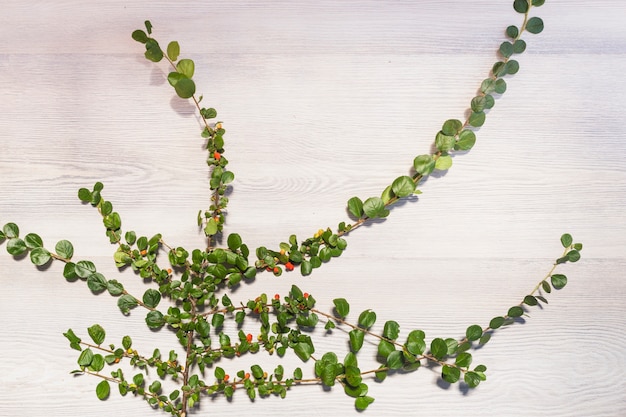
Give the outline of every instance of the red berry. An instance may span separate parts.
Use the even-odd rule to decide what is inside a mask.
[[[307,299],[309,298],[309,294],[305,292],[303,295],[304,298]]]
[[[247,342],[251,343],[249,342],[251,342],[253,337],[252,334],[247,334],[246,338]]]
[[[213,154],[214,159],[218,161],[221,159],[221,154],[219,152],[215,151]]]
[[[285,265],[286,270],[291,271],[294,269],[294,265],[290,262],[287,262]]]
[[[280,300],[280,296],[279,294],[275,294],[274,297],[275,300]]]

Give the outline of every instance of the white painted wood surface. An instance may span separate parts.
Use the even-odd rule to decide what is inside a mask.
[[[198,89],[225,123],[229,167],[237,175],[229,207],[228,232],[238,232],[251,247],[276,245],[293,233],[302,237],[346,219],[345,202],[354,195],[375,196],[394,178],[407,172],[415,155],[427,153],[444,119],[462,118],[477,88],[492,66],[506,26],[521,22],[508,1],[213,1],[66,1],[0,2],[0,223],[17,222],[24,233],[38,232],[50,246],[63,237],[75,243],[77,259],[93,259],[104,274],[141,289],[132,273],[117,276],[97,212],[78,203],[75,190],[100,180],[127,228],[142,234],[161,232],[170,244],[199,248],[203,241],[195,225],[196,212],[208,205],[208,187],[198,123],[189,104],[174,97],[164,78],[167,68],[144,61],[142,47],[130,39],[130,33],[149,18],[161,43],[177,39],[185,56],[196,60]],[[438,370],[425,369],[369,385],[375,400],[367,415],[479,416],[626,416],[626,272],[626,129],[623,117],[626,104],[626,5],[619,0],[577,1],[552,0],[536,12],[547,22],[544,34],[526,37],[529,51],[520,57],[521,72],[507,79],[509,88],[490,113],[472,152],[456,157],[448,174],[427,180],[418,199],[398,205],[388,219],[352,234],[346,254],[305,278],[290,273],[277,278],[264,274],[231,296],[242,301],[262,292],[285,293],[293,282],[315,295],[320,307],[329,309],[335,296],[351,299],[353,312],[375,308],[380,322],[396,319],[404,331],[421,327],[430,337],[460,335],[467,326],[504,313],[540,280],[560,251],[558,237],[566,231],[585,244],[582,262],[564,268],[571,282],[541,311],[533,311],[527,322],[496,333],[491,342],[475,353],[475,362],[488,365],[488,380],[471,393],[437,383]],[[92,296],[82,283],[66,283],[56,263],[40,273],[27,259],[14,260],[7,254],[0,255],[0,416],[46,416],[157,415],[140,400],[113,396],[104,403],[94,397],[95,378],[70,376],[76,357],[61,334],[70,327],[81,331],[97,321],[105,326],[113,341],[131,333],[138,348],[169,350],[174,341],[166,330],[154,335],[144,329],[142,313],[124,319],[109,296]],[[285,400],[273,398],[251,402],[240,392],[231,403],[222,398],[204,401],[196,415],[356,415],[352,401],[338,389],[326,394],[318,387],[292,389]],[[335,338],[318,335],[317,350],[346,350],[346,339],[338,331]],[[234,372],[240,364],[226,361],[220,365]],[[245,360],[268,363],[261,353]],[[360,360],[375,364],[372,351]],[[290,358],[285,368],[299,365]]]

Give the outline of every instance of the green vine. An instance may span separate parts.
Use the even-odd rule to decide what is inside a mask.
[[[145,46],[145,57],[152,62],[168,61],[171,71],[166,78],[179,97],[193,100],[201,118],[210,174],[211,203],[208,209],[199,211],[197,221],[206,238],[206,247],[189,252],[185,248],[169,245],[159,233],[150,237],[123,230],[121,217],[102,193],[103,186],[99,181],[91,189],[80,188],[78,198],[99,210],[109,241],[117,247],[113,255],[117,268],[129,267],[142,278],[156,284],[141,295],[132,295],[118,280],[105,278],[90,260],[73,261],[74,246],[67,240],[58,241],[53,250],[45,247],[39,234],[29,233],[22,238],[17,224],[7,222],[0,232],[0,242],[5,242],[8,253],[16,257],[27,253],[33,264],[40,266],[56,261],[64,262],[63,276],[70,281],[83,280],[94,294],[109,292],[125,316],[134,308],[146,309],[146,326],[155,330],[165,328],[174,333],[184,353],[181,359],[174,348],[165,353],[156,348],[151,355],[134,350],[131,336],[124,336],[120,342],[105,344],[106,330],[97,323],[87,329],[88,341],[69,330],[64,334],[73,349],[79,350],[77,374],[87,374],[100,379],[95,393],[101,401],[109,397],[112,384],[124,395],[132,394],[175,416],[182,417],[198,406],[204,396],[224,395],[231,398],[237,390],[243,390],[251,399],[273,395],[284,397],[291,388],[308,384],[339,385],[361,411],[375,400],[369,394],[369,380],[382,381],[399,371],[414,371],[428,362],[440,367],[441,378],[448,383],[462,382],[472,389],[486,379],[486,365],[473,363],[472,350],[487,343],[496,329],[515,323],[532,307],[548,302],[546,297],[554,289],[562,289],[567,283],[566,275],[554,272],[560,264],[579,261],[582,244],[574,242],[568,233],[560,237],[563,250],[548,272],[526,296],[504,314],[493,318],[486,325],[470,324],[463,336],[427,339],[423,331],[415,329],[400,338],[400,323],[392,320],[385,321],[382,333],[372,331],[378,317],[372,309],[351,316],[349,301],[342,298],[333,299],[333,311],[327,312],[317,308],[315,298],[294,284],[288,294],[261,295],[238,304],[229,299],[228,290],[253,280],[257,273],[266,271],[277,276],[299,268],[300,275],[307,275],[347,249],[347,235],[369,221],[388,216],[392,205],[417,193],[420,182],[435,171],[446,171],[452,166],[452,154],[469,151],[476,142],[475,130],[484,124],[487,112],[507,87],[504,77],[518,72],[520,63],[512,57],[525,51],[524,33],[541,33],[544,21],[529,15],[532,8],[544,5],[542,0],[514,0],[514,9],[523,15],[523,24],[506,28],[508,39],[498,47],[501,58],[493,65],[489,77],[482,81],[479,94],[471,100],[471,111],[465,121],[454,119],[446,120],[435,138],[435,152],[414,157],[412,175],[399,176],[377,196],[365,198],[351,197],[347,204],[352,221],[339,223],[336,228],[327,227],[300,241],[294,234],[273,250],[263,246],[254,249],[255,261],[250,261],[251,251],[237,232],[228,234],[224,248],[219,246],[226,219],[228,200],[226,192],[236,176],[227,169],[224,127],[215,109],[201,106],[203,97],[196,97],[193,60],[180,57],[180,47],[177,41],[169,42],[164,51],[152,34],[152,24],[146,20],[144,29],[133,31],[132,38]],[[272,370],[259,364],[226,372],[218,363],[222,358],[233,358],[263,352],[281,357],[291,351],[304,362],[314,362],[308,374],[300,368],[285,370],[281,364]],[[342,354],[316,351],[309,331],[322,326],[326,332],[335,335],[347,334],[349,350]],[[362,370],[357,359],[367,337],[372,343],[379,366]],[[225,331],[225,321],[233,321],[239,328],[235,335]],[[168,266],[156,262],[159,252],[167,252]],[[243,324],[258,327],[256,335],[242,331]],[[162,299],[169,301],[169,307],[162,308]],[[148,369],[153,369],[157,376],[150,376]],[[127,363],[125,373],[120,366]]]

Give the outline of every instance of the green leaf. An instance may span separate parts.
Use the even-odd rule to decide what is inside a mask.
[[[437,133],[435,140],[435,145],[440,152],[446,152],[454,148],[455,141],[455,136],[450,135],[446,135],[441,131]]]
[[[153,62],[159,62],[163,57],[163,52],[160,47],[157,41],[153,39],[148,39],[145,44],[146,48],[145,57],[149,60]]]
[[[365,329],[368,329],[373,326],[376,320],[376,314],[374,311],[368,310],[364,310],[360,315],[358,321],[359,326]]]
[[[580,255],[579,251],[574,249],[574,250],[569,251],[566,255],[567,258],[569,262],[576,262],[580,259],[581,255]]]
[[[534,306],[538,304],[537,300],[534,296],[530,295],[528,295],[524,298],[523,302],[528,305],[530,306]]]
[[[234,173],[230,171],[224,171],[221,177],[221,182],[224,184],[228,184],[234,181],[235,177]]]
[[[132,344],[132,338],[129,336],[124,336],[122,339],[122,344],[123,348],[127,350],[131,348]]]
[[[497,329],[503,325],[505,321],[504,317],[498,316],[499,317],[495,317],[490,321],[489,326],[492,329]]]
[[[464,376],[464,380],[468,385],[470,388],[474,388],[478,386],[480,384],[481,380],[480,376],[475,372],[466,372]]]
[[[538,7],[542,6],[545,2],[545,0],[532,0],[532,4],[534,7]]]
[[[381,199],[383,200],[384,204],[387,204],[391,199],[395,197],[395,195],[392,189],[392,186],[390,185],[386,187],[381,194]]]
[[[485,108],[485,103],[486,101],[484,96],[477,96],[472,99],[471,104],[471,108],[473,112],[482,112]]]
[[[138,42],[145,44],[148,40],[148,37],[146,33],[142,30],[136,30],[132,32],[131,37]]]
[[[160,292],[154,289],[147,289],[143,295],[143,302],[147,307],[151,308],[155,308],[159,303],[161,299],[161,295]]]
[[[505,66],[506,72],[507,73],[512,75],[517,73],[518,72],[520,67],[518,61],[512,59],[507,62]]]
[[[461,372],[459,368],[449,365],[444,365],[442,368],[442,379],[443,379],[447,382],[451,383],[455,383],[459,380]]]
[[[43,242],[40,236],[36,234],[32,233],[28,233],[24,238],[24,241],[27,247],[31,249],[37,248],[41,248],[43,246]]]
[[[92,349],[88,348],[84,350],[83,350],[79,356],[78,361],[77,359],[78,364],[82,367],[88,367],[91,363],[93,359],[93,354]]]
[[[378,354],[383,357],[386,358],[393,352],[395,351],[395,348],[394,344],[384,339],[379,341],[378,348]]]
[[[517,317],[521,317],[524,313],[522,307],[516,306],[512,306],[508,311],[508,316],[513,318]]]
[[[337,313],[341,318],[345,318],[349,313],[349,304],[346,299],[342,298],[338,298],[333,300],[334,306],[335,304],[335,309]]]
[[[177,41],[173,41],[168,44],[167,50],[167,54],[170,60],[175,61],[177,60],[180,53],[180,47],[178,42]]]
[[[388,321],[384,324],[383,337],[384,337],[391,340],[396,340],[399,335],[399,328],[400,328],[399,324],[395,321]]]
[[[463,151],[469,150],[473,147],[476,141],[476,136],[474,132],[470,130],[463,130],[459,135],[459,139],[456,143],[454,148],[457,150],[465,150]]]
[[[391,186],[393,191],[396,196],[400,198],[405,197],[411,195],[415,192],[416,185],[412,178],[408,176],[402,176],[394,180]]]
[[[435,165],[435,169],[444,171],[449,169],[452,165],[452,160],[451,156],[447,155],[442,155],[436,160]]]
[[[495,81],[495,84],[494,91],[499,94],[503,94],[506,92],[507,86],[506,81],[503,79],[499,79]]]
[[[194,76],[195,66],[193,61],[189,59],[182,59],[176,64],[176,68],[178,72],[184,75],[188,78],[190,79]]]
[[[441,130],[445,136],[455,136],[459,133],[462,128],[463,124],[460,120],[454,119],[450,119],[446,121],[445,120]]]
[[[495,80],[491,78],[486,78],[481,84],[481,90],[484,94],[488,94],[492,93],[495,89]]]
[[[385,209],[385,205],[382,199],[378,197],[370,197],[365,201],[363,205],[363,209],[366,215],[370,218],[374,218],[379,217],[380,213],[382,213]]]
[[[62,335],[67,338],[69,340],[71,348],[76,350],[81,351],[81,349],[80,345],[81,339],[75,335],[75,334],[71,328],[66,332]]]
[[[63,271],[63,276],[69,281],[74,280],[78,277],[77,276],[75,272],[75,265],[73,262],[69,262],[65,264]]]
[[[83,202],[90,202],[92,199],[92,192],[85,188],[80,188],[78,191],[78,195],[79,199]]]
[[[551,282],[554,288],[558,290],[559,290],[565,287],[567,283],[567,278],[565,275],[561,274],[553,274],[551,277]]]
[[[96,345],[100,345],[104,342],[105,336],[106,334],[104,329],[98,324],[94,324],[94,325],[88,328],[88,333],[91,338]]]
[[[526,45],[527,46],[525,41],[521,39],[517,39],[513,44],[513,49],[514,53],[519,54],[523,53],[526,49]]]
[[[294,374],[293,375],[295,380],[301,380],[303,377],[302,369],[298,367],[294,370]]]
[[[181,78],[174,87],[177,95],[181,98],[186,99],[190,98],[195,94],[196,88],[194,81],[188,78]]]
[[[118,213],[114,212],[109,215],[103,217],[103,223],[104,225],[107,229],[116,230],[120,228],[122,223],[121,224],[121,219]]]
[[[391,370],[399,369],[403,366],[404,362],[403,359],[403,355],[402,351],[396,350],[395,350],[389,354],[387,358],[387,365]]]
[[[443,359],[447,354],[448,351],[448,347],[444,339],[438,338],[436,338],[432,340],[430,349],[433,356],[439,360]]]
[[[8,223],[3,226],[3,232],[6,237],[7,238],[11,239],[12,238],[17,238],[19,235],[19,227],[14,223]]]
[[[148,34],[151,34],[152,32],[152,25],[150,21],[148,20],[147,19],[144,23]]]
[[[517,38],[519,34],[519,30],[516,26],[512,25],[507,27],[506,32],[507,36],[508,36],[513,39],[515,39]]]
[[[118,304],[117,302],[118,307],[121,311],[124,314],[128,314],[130,310],[131,309],[137,306],[137,301],[132,295],[128,294],[123,294],[118,300]]]
[[[12,238],[8,240],[6,248],[7,252],[12,255],[15,256],[21,255],[23,253],[27,250],[27,247],[25,243],[22,239],[18,238]]]
[[[80,261],[76,263],[75,268],[75,273],[81,278],[88,278],[88,277],[96,272],[96,268],[92,261]]]
[[[509,58],[514,52],[513,45],[510,41],[505,41],[500,45],[499,50],[500,54],[505,58]],[[495,73],[495,70],[493,75],[497,76],[499,75]]]
[[[374,398],[369,396],[361,396],[355,400],[355,406],[357,410],[365,410],[370,404],[374,402]]]
[[[529,9],[529,5],[527,0],[514,0],[514,6],[513,6],[516,11],[523,14],[527,13]]]
[[[365,333],[362,330],[358,329],[354,329],[349,332],[349,338],[351,350],[354,352],[358,352],[361,348],[363,344],[364,340]]]
[[[547,293],[551,293],[551,288],[549,283],[545,280],[541,282],[542,287],[543,291]]]
[[[103,380],[97,385],[96,389],[96,393],[97,397],[99,400],[103,400],[107,399],[110,394],[110,386],[108,381],[107,380]]]
[[[482,111],[478,112],[473,112],[470,116],[468,120],[468,122],[471,126],[476,127],[481,127],[485,122],[486,118],[486,114]]]
[[[233,251],[235,251],[240,248],[243,242],[239,234],[235,233],[233,233],[228,236],[227,240],[227,244],[229,248]]]
[[[161,389],[161,382],[159,381],[153,381],[151,385],[149,387],[149,391],[152,393],[158,393]]]
[[[544,23],[542,19],[538,17],[533,17],[528,20],[526,27],[526,30],[531,33],[536,34],[537,34],[543,31],[544,27]]]
[[[493,66],[492,71],[494,76],[497,77],[501,77],[505,75],[506,75],[506,63],[501,61],[497,61]]]
[[[365,396],[368,392],[368,387],[365,383],[361,383],[356,386],[352,386],[349,384],[344,384],[344,392],[349,396],[355,398],[357,398]]]
[[[47,264],[51,260],[51,256],[49,252],[45,248],[41,247],[35,247],[30,253],[30,257],[31,261],[34,265],[41,266]]]
[[[217,380],[223,380],[226,374],[223,368],[217,366],[214,371],[214,375]]]
[[[123,285],[116,280],[110,280],[108,281],[107,282],[107,289],[111,296],[118,296],[122,294],[124,290]]]
[[[96,272],[91,275],[87,278],[87,285],[90,290],[95,293],[99,293],[108,289],[108,284],[106,278],[101,274]]]
[[[560,240],[563,247],[566,248],[572,245],[573,241],[573,239],[571,235],[566,233],[561,236]]]
[[[481,337],[483,333],[482,328],[480,325],[470,325],[466,330],[466,336],[469,341],[473,341],[477,340]]]
[[[298,342],[294,347],[294,351],[301,360],[305,362],[311,357],[315,350],[310,340]]]
[[[113,209],[112,203],[108,201],[102,201],[100,207],[101,214],[104,216],[110,215]]]
[[[464,368],[468,368],[472,362],[472,356],[471,354],[466,352],[462,352],[457,356],[455,360],[455,364],[459,367]]]
[[[312,271],[313,267],[310,261],[304,259],[301,264],[300,266],[301,274],[304,276],[310,275]]]
[[[57,255],[68,260],[72,258],[74,251],[73,245],[69,241],[65,240],[60,240],[55,246],[55,250]]]
[[[348,204],[348,209],[351,214],[356,218],[358,218],[362,217],[363,213],[363,203],[360,198],[356,197],[353,197],[349,199]]]
[[[212,236],[216,234],[218,230],[218,225],[214,218],[210,218],[206,225],[204,229],[204,233],[208,236]]]
[[[431,155],[418,155],[414,160],[413,164],[415,171],[423,176],[426,176],[432,173],[435,168],[435,161]]]

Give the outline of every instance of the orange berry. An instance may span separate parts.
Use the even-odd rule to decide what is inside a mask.
[[[168,268],[167,271],[168,274],[172,274],[172,272],[173,272],[171,268]]]
[[[278,274],[280,270],[280,268],[278,267],[274,267],[273,269],[273,273],[276,274]]]
[[[246,373],[244,377],[244,380],[246,380],[250,378],[250,373]]]
[[[139,253],[143,256],[145,256],[147,253],[147,251],[145,250],[143,250]]]
[[[280,296],[279,294],[275,294],[274,297],[275,300],[280,300]]]
[[[120,362],[120,358],[118,357],[116,357],[114,361],[115,363],[119,363]]]
[[[294,265],[290,262],[288,262],[285,265],[285,267],[288,271],[292,271],[294,269]]]
[[[267,378],[268,377],[268,373],[266,372],[263,373],[263,378]]]
[[[230,379],[230,376],[227,374],[226,374],[223,379],[225,383],[226,382]]]
[[[284,249],[281,249],[280,252],[281,255],[285,255],[285,253],[286,253]]]
[[[305,292],[303,295],[304,298],[307,299],[309,298],[309,294]]]
[[[246,338],[247,342],[251,342],[253,337],[252,334],[247,334]]]
[[[215,151],[213,154],[214,159],[218,161],[221,159],[221,154],[219,152]]]

